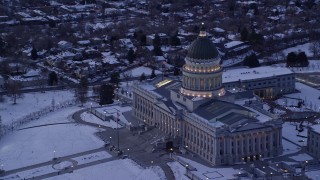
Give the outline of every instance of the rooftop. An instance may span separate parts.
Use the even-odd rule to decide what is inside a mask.
[[[280,75],[293,74],[293,73],[290,69],[281,67],[265,66],[261,67],[253,68],[240,68],[227,70],[223,73],[223,77],[222,79],[223,83],[236,82],[234,81],[245,80],[250,80],[269,77]]]

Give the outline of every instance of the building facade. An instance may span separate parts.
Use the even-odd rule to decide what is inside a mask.
[[[184,148],[214,165],[233,164],[239,162],[259,160],[261,158],[277,156],[282,153],[282,122],[278,120],[274,120],[261,122],[256,118],[258,115],[242,106],[235,104],[228,100],[228,93],[224,88],[222,82],[222,75],[223,71],[220,65],[220,59],[217,51],[214,45],[206,36],[205,32],[200,32],[199,37],[190,45],[183,71],[182,82],[177,80],[167,79],[159,82],[141,83],[133,85],[133,115],[137,117],[142,124],[160,129],[167,137],[168,142],[173,142],[175,147],[179,146]]]
[[[307,149],[309,153],[318,158],[320,158],[320,125],[316,125],[309,127],[308,132]]]
[[[256,95],[262,98],[274,98],[280,95],[292,93],[295,91],[295,75],[290,69],[281,67],[263,66],[264,67],[250,68],[242,68],[226,70],[223,75],[223,83],[226,89],[230,89],[238,87],[245,89],[254,91]]]

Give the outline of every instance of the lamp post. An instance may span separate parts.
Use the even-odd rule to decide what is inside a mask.
[[[121,111],[117,110],[119,109],[113,108],[114,109],[117,111],[116,124],[117,122],[117,131],[116,129],[117,133],[117,150],[119,151],[120,150],[119,145],[119,118],[120,114],[118,113]]]

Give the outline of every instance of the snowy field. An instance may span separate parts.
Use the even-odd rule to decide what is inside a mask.
[[[167,163],[169,167],[170,167],[174,174],[175,179],[180,180],[189,180],[189,178],[185,175],[186,173],[186,167],[181,165],[181,164],[175,161],[173,162],[171,162]]]
[[[297,152],[301,150],[301,148],[288,141],[284,139],[282,139],[282,143],[283,149],[282,155],[292,154]]]
[[[196,162],[186,158],[182,157],[179,156],[179,160],[180,159],[187,163],[188,165],[193,167],[197,169],[197,171],[192,171],[192,173],[196,176],[201,179],[210,179],[221,180],[232,179],[236,178],[232,175],[239,173],[239,170],[238,170],[231,168],[212,168],[208,167]],[[177,164],[171,164],[171,168],[172,168],[176,171],[175,173],[176,175],[180,174],[180,175],[184,174],[185,171],[186,170],[178,166],[175,165]],[[181,172],[176,172],[178,171],[183,171]]]
[[[299,123],[295,123],[285,122],[283,125],[282,133],[283,137],[287,139],[292,142],[301,146],[306,146],[307,144],[307,138],[303,138],[306,137],[307,137],[308,129],[305,127],[304,127],[302,132],[298,132],[296,129],[296,125],[300,126],[299,125]],[[301,137],[297,135],[305,136],[303,137]]]
[[[81,119],[87,122],[95,123],[98,124],[112,128],[122,127],[122,126],[118,124],[114,121],[110,120],[111,121],[102,121],[101,119],[94,115],[90,113],[86,112],[85,112],[81,114]]]
[[[311,179],[314,180],[320,180],[320,170],[316,170],[318,171],[311,171],[305,172],[306,176]]]
[[[73,124],[58,124],[56,125],[44,126],[20,130],[6,135],[0,141],[0,162],[5,170],[9,170],[51,160],[54,156],[59,157],[98,148],[103,146],[104,142],[95,137],[94,133],[98,131],[94,128]],[[25,125],[25,127],[61,122],[68,122],[70,121],[66,118],[80,108],[73,107],[53,112],[29,124]]]
[[[285,95],[285,97],[290,97],[288,98],[282,98],[275,101],[276,103],[285,107],[293,111],[298,112],[305,111],[309,109],[316,111],[319,111],[320,109],[320,100],[318,99],[320,96],[320,92],[319,90],[306,85],[298,82],[295,85],[297,90],[301,91],[300,93],[296,93]],[[294,107],[289,107],[292,106],[297,106],[299,101],[298,99],[304,101],[304,105],[300,108]]]
[[[77,161],[77,165],[85,164],[88,163],[93,162],[99,160],[110,158],[113,157],[110,154],[104,151],[99,152],[86,155],[73,158],[72,159],[76,161]]]
[[[153,167],[145,169],[142,168],[133,161],[129,159],[123,159],[121,160],[117,160],[97,165],[91,166],[87,168],[79,169],[72,172],[74,173],[65,174],[51,178],[48,178],[48,180],[59,180],[63,179],[74,180],[78,180],[99,179],[122,180],[133,180],[131,179],[140,180],[165,180],[165,175],[160,167]]]
[[[309,66],[307,67],[287,67],[288,68],[292,71],[296,73],[304,73],[319,72],[320,70],[320,60],[309,60]],[[273,66],[280,67],[286,67],[286,64],[287,63],[278,63],[280,64],[276,64]]]
[[[296,161],[302,162],[303,161],[309,161],[313,159],[312,157],[305,153],[301,153],[303,154],[297,154],[299,155],[288,157]]]
[[[5,102],[0,103],[0,112],[3,125],[4,124],[8,125],[20,118],[29,114],[47,107],[52,107],[53,105],[57,105],[64,102],[69,101],[74,99],[74,93],[70,91],[48,91],[44,93],[25,93],[22,98],[17,99],[17,104],[13,104],[13,103],[9,97],[5,96],[4,95],[5,101]]]
[[[152,69],[147,67],[141,66],[139,67],[138,67],[126,72],[128,76],[129,75],[131,77],[140,77],[142,74],[143,73],[145,74],[147,79],[148,79],[148,76],[150,76],[152,72]],[[155,74],[158,75],[158,74],[162,74],[162,72],[157,70],[155,70]]]
[[[307,57],[309,57],[313,56],[313,54],[310,50],[309,48],[311,43],[307,43],[299,45],[289,48],[288,48],[282,51],[285,55],[286,57],[288,53],[293,52],[305,52]]]

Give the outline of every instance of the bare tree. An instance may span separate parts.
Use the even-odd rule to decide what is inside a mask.
[[[317,57],[319,55],[320,49],[320,41],[314,41],[310,43],[309,50],[313,53],[313,57]]]
[[[132,76],[132,71],[128,70],[130,71],[126,71],[122,73],[122,75],[125,80],[127,84],[128,87],[128,81]]]
[[[22,87],[22,83],[18,81],[14,80],[11,80],[7,85],[7,95],[12,98],[13,104],[16,104],[17,99],[23,97],[22,93],[21,92]]]

